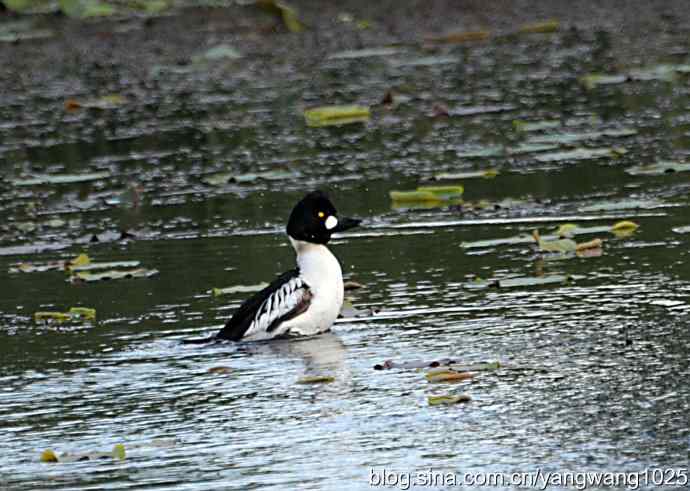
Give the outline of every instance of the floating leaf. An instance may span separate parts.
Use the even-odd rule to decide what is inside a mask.
[[[690,163],[682,163],[666,161],[653,164],[636,166],[626,169],[626,172],[631,175],[659,175],[680,172],[690,171]]]
[[[492,178],[496,177],[500,173],[494,169],[488,169],[481,171],[473,171],[454,173],[442,173],[434,175],[434,179],[439,180],[455,180],[475,178]]]
[[[586,242],[577,243],[576,252],[580,252],[592,249],[599,249],[603,246],[603,242],[600,238],[596,238]]]
[[[127,457],[126,456],[125,448],[123,444],[117,444],[113,446],[112,455],[113,459],[118,460],[123,460]]]
[[[365,122],[369,120],[370,116],[370,110],[367,106],[349,105],[342,106],[324,106],[305,110],[304,115],[308,126],[313,127],[321,127],[326,126]]]
[[[68,264],[66,269],[71,272],[88,271],[103,269],[122,268],[135,268],[140,265],[140,261],[134,260],[130,261],[124,261],[102,262],[95,262],[83,264],[78,264],[72,263]]]
[[[441,369],[439,370],[433,370],[428,372],[425,376],[428,381],[433,383],[442,382],[456,382],[473,378],[472,374],[468,372],[461,372],[450,369]]]
[[[210,62],[215,62],[225,60],[235,60],[242,57],[241,53],[235,48],[226,44],[221,44],[208,49],[202,54],[192,57],[192,63],[199,64]]]
[[[518,29],[518,33],[526,34],[529,33],[550,33],[555,32],[559,30],[560,24],[558,20],[549,20],[541,22],[533,23],[523,25]]]
[[[372,57],[383,57],[395,55],[401,53],[400,48],[386,47],[381,48],[374,48],[355,50],[349,50],[336,53],[329,56],[328,59],[332,60],[349,59],[358,59]]]
[[[592,90],[596,88],[601,85],[611,85],[624,83],[628,80],[628,76],[619,74],[617,75],[610,75],[594,73],[594,74],[585,75],[579,79],[584,86],[587,90]]]
[[[428,396],[428,403],[430,406],[447,405],[451,405],[459,403],[467,402],[471,401],[471,396],[464,394],[459,395],[452,395],[432,396]]]
[[[437,202],[460,199],[465,189],[461,186],[420,186],[414,191],[390,191],[389,195],[393,202]]]
[[[569,224],[564,224],[560,225],[556,231],[556,235],[560,237],[568,237],[572,235],[579,228],[577,224],[567,223]]]
[[[620,221],[615,224],[611,227],[611,231],[615,236],[620,238],[629,236],[633,234],[640,226],[634,222],[630,221]]]
[[[537,156],[533,157],[538,161],[543,163],[573,160],[590,160],[604,158],[615,158],[626,152],[625,149],[601,148],[577,148],[572,150],[535,155]]]
[[[58,462],[58,458],[54,451],[51,449],[47,449],[42,452],[40,456],[40,460],[41,462],[50,463],[54,463]]]
[[[96,0],[60,0],[59,2],[60,8],[67,16],[77,18],[83,18],[109,16],[114,14],[116,10],[113,6]]]
[[[333,376],[323,375],[317,375],[313,376],[306,376],[301,378],[296,382],[299,384],[310,384],[327,383],[331,383],[335,381],[335,379]]]
[[[294,8],[293,8],[283,1],[271,0],[257,0],[256,5],[267,11],[279,16],[282,20],[286,27],[291,32],[300,32],[304,30],[304,25],[299,19],[297,13]]]
[[[35,272],[42,272],[54,270],[67,270],[75,266],[82,266],[90,263],[90,258],[85,254],[80,254],[80,255],[70,260],[61,260],[44,263],[40,263],[22,262],[14,264],[9,270],[10,273],[17,273],[22,272],[26,273]]]
[[[425,38],[425,42],[436,44],[460,44],[468,42],[482,41],[488,39],[492,34],[488,31],[468,31],[466,32],[460,32],[450,33],[442,36]]]
[[[537,230],[534,230],[532,236],[537,243],[540,251],[554,253],[562,253],[575,252],[577,249],[577,243],[571,239],[566,239],[546,240],[542,238]]]
[[[68,312],[40,311],[34,313],[34,322],[55,322],[60,323],[72,321],[81,321],[96,320],[96,310],[91,308],[79,307],[71,307]]]
[[[84,182],[109,178],[112,175],[108,172],[98,172],[94,173],[72,174],[50,174],[34,175],[33,177],[25,179],[15,179],[11,181],[15,186],[29,186],[51,184],[67,184]]]
[[[268,283],[263,282],[255,285],[239,285],[223,288],[213,288],[211,292],[213,296],[219,296],[231,294],[242,293],[251,293],[260,291],[267,287]]]
[[[71,276],[70,280],[72,283],[87,282],[93,282],[107,280],[137,278],[148,278],[160,273],[157,269],[137,268],[138,269],[122,270],[112,270],[100,273],[92,273],[87,271],[77,272]]]
[[[207,373],[212,374],[223,374],[223,375],[232,373],[232,369],[229,367],[221,366],[217,366],[219,367],[212,367],[207,370]]]

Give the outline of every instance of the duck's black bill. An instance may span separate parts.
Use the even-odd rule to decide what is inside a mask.
[[[362,220],[347,217],[343,217],[338,219],[338,224],[331,231],[331,233],[336,233],[345,231],[360,225]]]

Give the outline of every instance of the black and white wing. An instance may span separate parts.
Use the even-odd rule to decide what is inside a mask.
[[[217,338],[237,341],[243,338],[269,338],[282,323],[293,318],[307,310],[311,300],[311,292],[309,286],[299,275],[299,270],[295,269],[282,274],[267,287],[245,301],[228,321],[224,327],[216,336]]]

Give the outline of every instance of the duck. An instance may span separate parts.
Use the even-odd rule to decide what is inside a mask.
[[[361,219],[340,216],[326,193],[317,189],[307,194],[292,209],[287,222],[286,233],[296,254],[296,267],[280,275],[265,288],[244,301],[215,336],[215,340],[246,341],[261,341],[288,336],[310,336],[329,331],[341,311],[344,295],[342,268],[337,258],[327,246],[333,235],[353,228],[361,224]]]

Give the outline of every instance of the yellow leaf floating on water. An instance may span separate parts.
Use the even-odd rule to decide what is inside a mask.
[[[602,240],[596,237],[595,239],[585,242],[577,244],[576,249],[577,252],[585,251],[585,250],[601,248],[603,244]]]
[[[576,224],[568,223],[560,225],[555,234],[560,237],[567,237],[571,236],[573,231],[579,228]]]
[[[459,372],[454,370],[448,369],[441,369],[443,370],[431,371],[425,375],[427,381],[434,383],[441,382],[456,382],[473,378],[472,374],[468,372]]]
[[[369,107],[356,105],[344,105],[342,106],[324,106],[305,110],[304,115],[308,126],[313,127],[319,127],[335,125],[341,125],[353,123],[365,122],[370,119],[370,111]]]
[[[41,462],[52,463],[58,462],[58,458],[54,451],[51,449],[47,449],[42,452],[40,456],[40,460]]]
[[[620,221],[615,224],[611,227],[611,231],[616,237],[620,238],[627,237],[633,234],[639,227],[637,223],[630,221]]]
[[[577,245],[575,241],[571,239],[562,239],[549,241],[543,240],[539,234],[538,230],[534,230],[533,235],[534,239],[537,243],[540,251],[545,252],[563,253],[570,252],[575,252],[577,249]]]
[[[88,255],[83,253],[73,259],[68,263],[67,268],[68,269],[75,266],[85,266],[91,263],[91,261]]]
[[[68,312],[44,311],[34,312],[34,322],[46,322],[53,321],[59,323],[71,321],[77,321],[96,320],[96,310],[91,308],[81,307],[71,307]]]
[[[389,195],[393,202],[436,202],[456,200],[460,199],[464,191],[462,186],[457,185],[455,186],[420,186],[414,191],[390,191]]]
[[[112,455],[113,459],[118,460],[125,460],[126,456],[126,453],[125,448],[123,444],[117,444],[113,446]]]
[[[301,378],[296,382],[299,384],[308,384],[327,383],[335,382],[335,378],[333,376],[323,375],[317,375],[313,376],[306,376]]]
[[[458,395],[452,395],[432,396],[428,396],[428,403],[430,406],[445,405],[451,405],[463,402],[467,402],[471,401],[471,396],[464,394]]]

